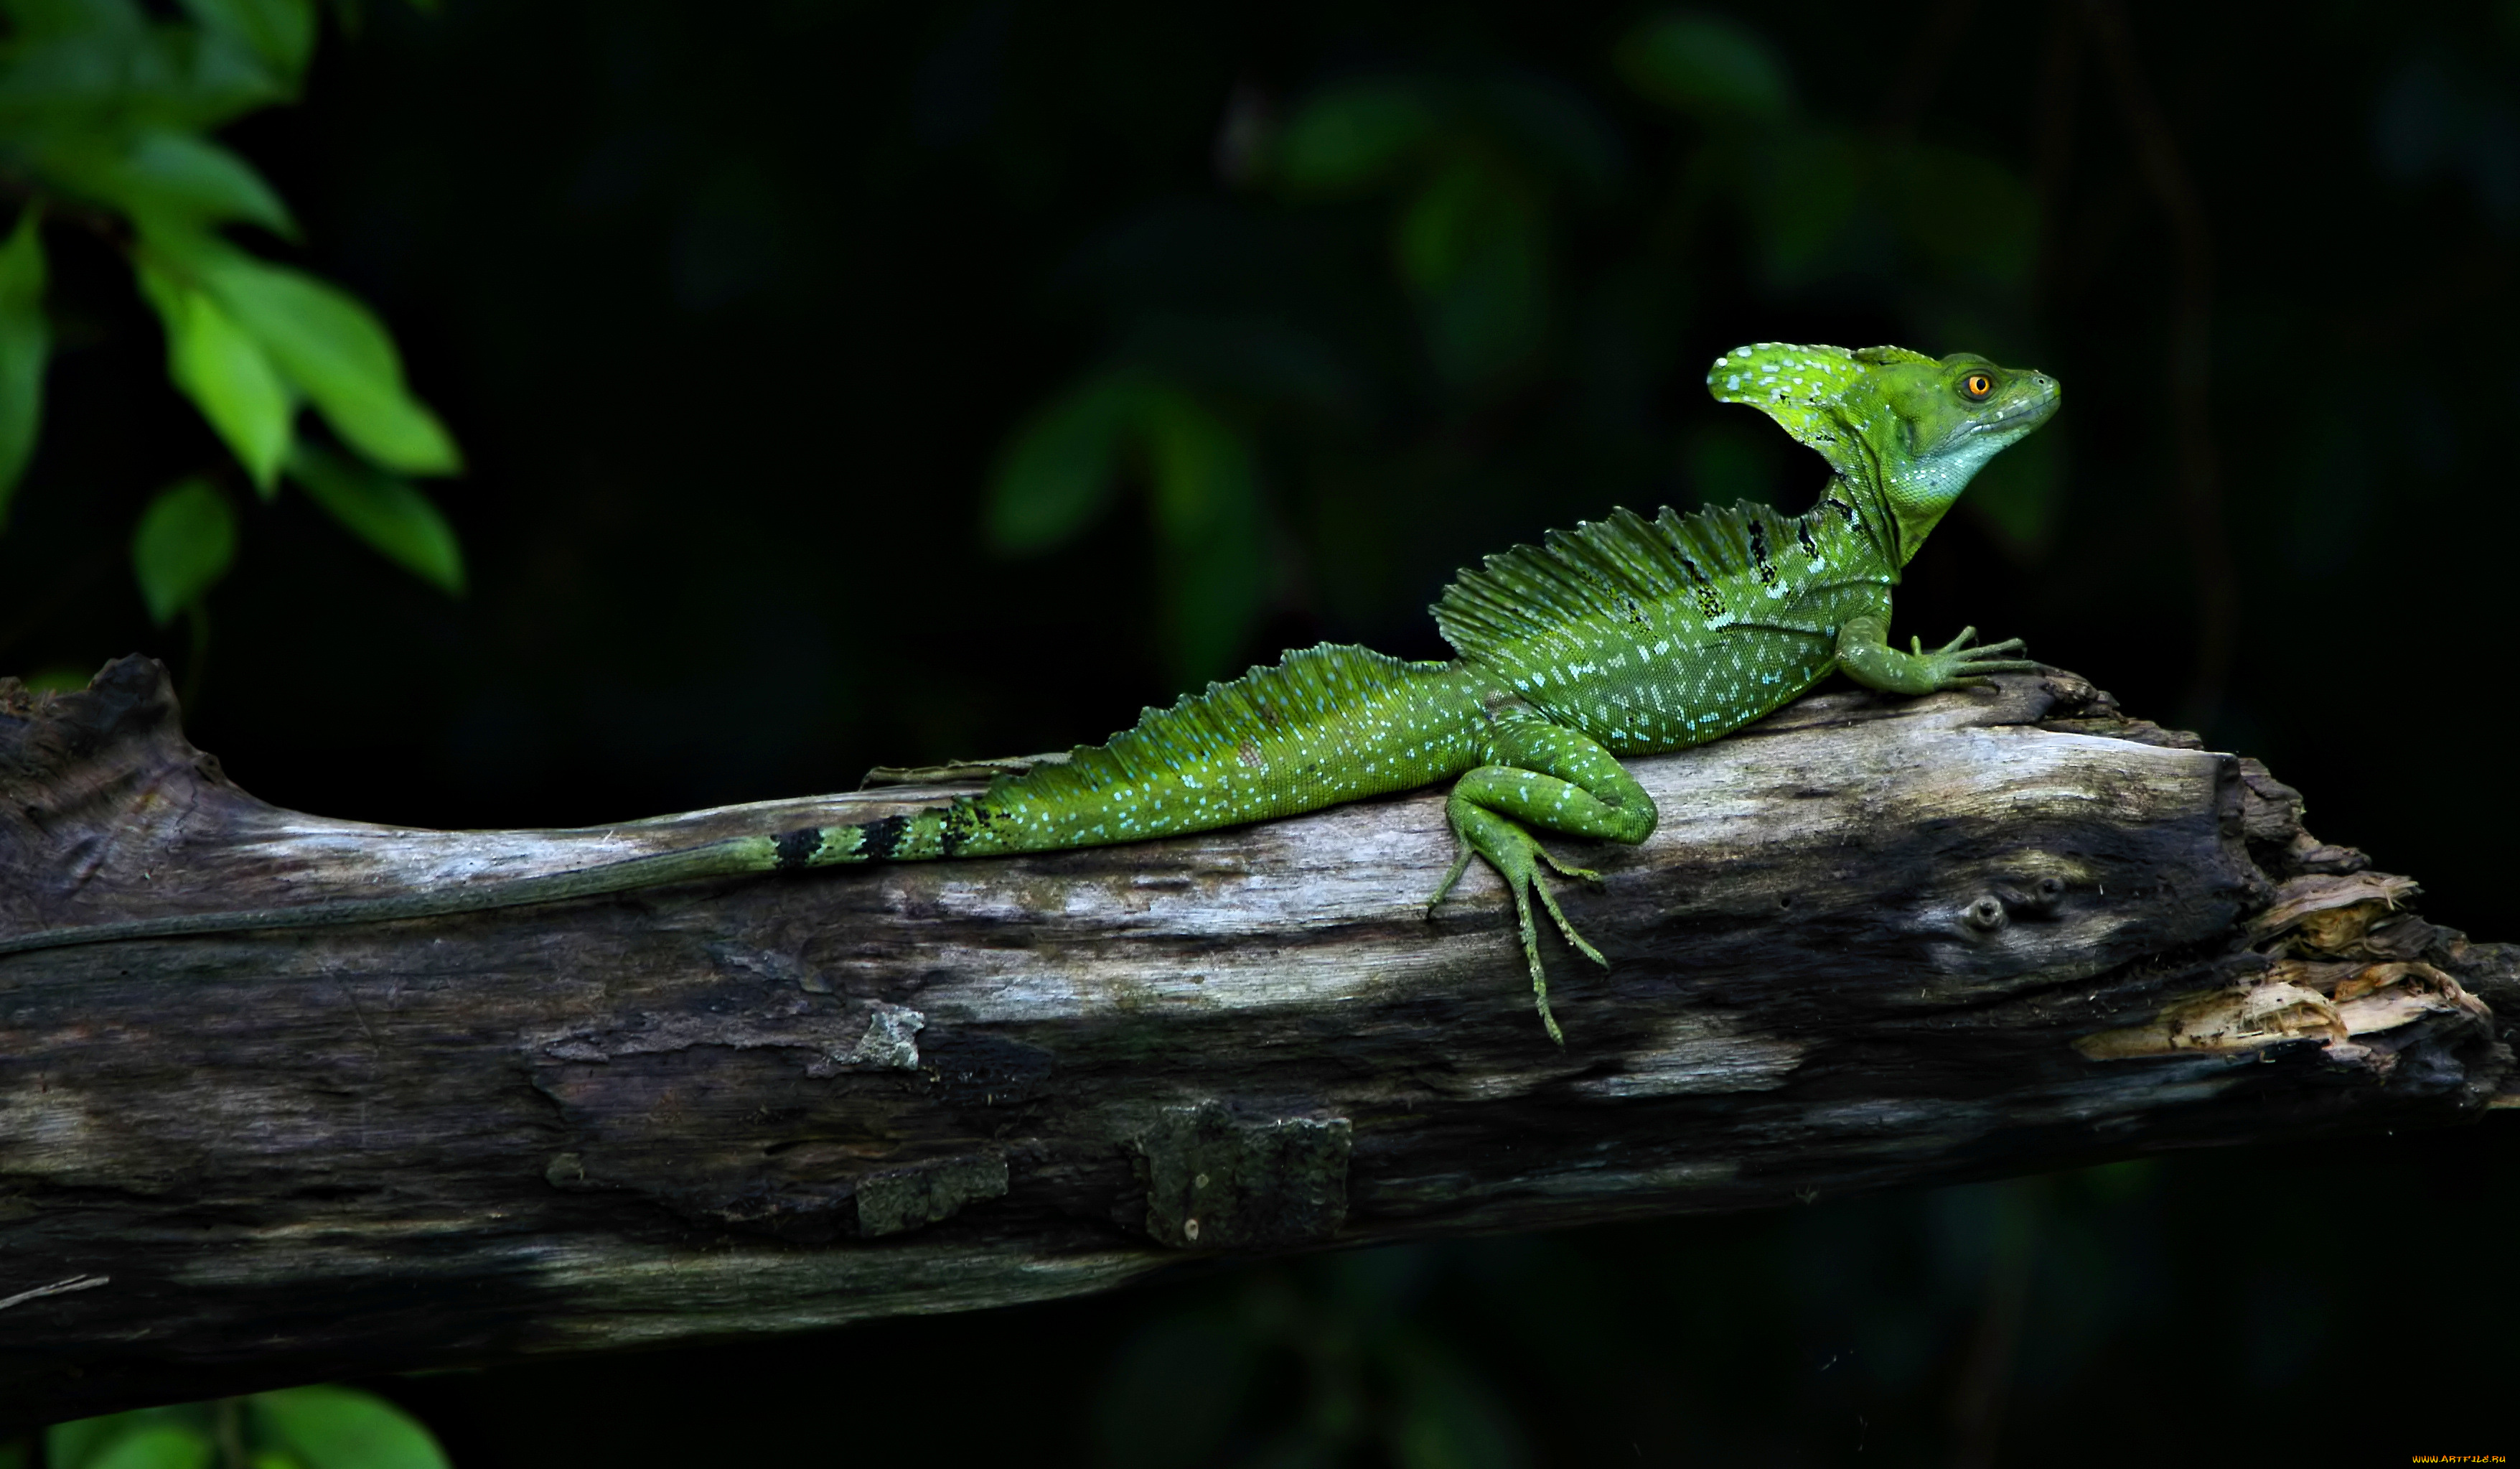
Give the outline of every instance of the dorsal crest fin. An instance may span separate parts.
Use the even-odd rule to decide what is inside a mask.
[[[1684,515],[1666,506],[1651,522],[1622,507],[1605,519],[1550,532],[1540,547],[1525,545],[1487,558],[1479,569],[1462,571],[1431,610],[1445,638],[1463,658],[1501,663],[1509,645],[1562,630],[1569,622],[1598,618],[1624,620],[1634,612],[1630,602],[1686,602],[1713,623],[1731,620],[1722,600],[1722,584],[1753,569],[1752,526],[1760,523],[1771,549],[1791,540],[1781,528],[1791,520],[1765,506],[1746,502]]]
[[[1239,677],[1184,697],[1167,709],[1147,708],[1137,723],[1100,746],[1077,747],[1066,760],[998,777],[989,788],[994,797],[1016,785],[1042,796],[1103,790],[1236,753],[1247,745],[1265,746],[1322,718],[1350,711],[1370,691],[1440,671],[1447,666],[1409,662],[1356,646],[1325,644],[1288,654],[1279,665],[1253,667]]]

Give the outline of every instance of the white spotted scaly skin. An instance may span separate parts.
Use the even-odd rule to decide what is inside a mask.
[[[1530,829],[1634,844],[1652,833],[1658,813],[1615,757],[1677,750],[1715,739],[1794,699],[1835,668],[1870,687],[1911,695],[1968,685],[1991,672],[2032,668],[2012,641],[1969,649],[1970,630],[1935,652],[1887,646],[1890,591],[1922,539],[1988,457],[2045,422],[2058,402],[2053,380],[1962,354],[1935,361],[1910,351],[1761,344],[1725,354],[1707,378],[1718,400],[1754,404],[1828,460],[1834,472],[1815,508],[1794,518],[1753,504],[1647,519],[1624,510],[1491,558],[1449,587],[1433,611],[1457,661],[1410,664],[1358,648],[1323,645],[1145,715],[1131,730],[950,803],[878,821],[754,837],[480,890],[92,926],[0,940],[0,953],[112,939],[372,921],[570,898],[707,876],[877,861],[981,856],[1126,843],[1274,818],[1458,777],[1447,805],[1461,853],[1429,905],[1442,901],[1474,853],[1495,865],[1512,894],[1540,1017],[1556,1040],[1532,906],[1535,897],[1580,953],[1601,960],[1562,914],[1540,869],[1590,879],[1540,849]]]

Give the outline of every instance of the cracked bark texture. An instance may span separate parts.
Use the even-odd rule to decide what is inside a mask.
[[[2303,831],[2300,798],[2255,763],[2132,718],[2076,676],[2052,672],[1913,702],[1847,692],[1810,698],[1713,747],[1631,762],[1665,817],[1640,849],[1570,845],[1605,881],[1565,893],[1570,915],[1613,961],[1599,971],[1548,938],[1562,1051],[1540,1031],[1502,888],[1481,868],[1430,921],[1422,903],[1452,854],[1439,792],[1362,803],[1248,829],[1092,851],[697,883],[582,901],[367,926],[88,944],[0,956],[0,1422],[20,1424],[358,1373],[811,1328],[889,1313],[960,1310],[1104,1288],[1195,1255],[1302,1249],[1679,1212],[1767,1208],[1822,1194],[2044,1170],[2145,1151],[2462,1122],[2519,1096],[2495,1011],[2520,1007],[2520,948],[2470,941],[2414,914],[2414,886]],[[915,789],[809,798],[579,830],[444,833],[315,818],[255,802],[183,739],[161,668],[125,659],[79,694],[35,696],[0,679],[0,934],[486,881],[910,807]]]

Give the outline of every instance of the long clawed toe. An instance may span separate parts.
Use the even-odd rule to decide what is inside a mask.
[[[1911,637],[1912,655],[1929,661],[1939,668],[1938,691],[1987,688],[1992,674],[2038,671],[2043,666],[2033,661],[2004,655],[2026,652],[2026,644],[2016,637],[1977,647],[1968,646],[1977,634],[1974,626],[1965,627],[1945,646],[1928,653],[1922,650],[1920,639]]]
[[[1465,840],[1460,840],[1457,857],[1439,886],[1426,904],[1425,915],[1429,922],[1433,920],[1437,910],[1464,873],[1473,853],[1470,844]]]
[[[1608,961],[1576,931],[1535,869],[1530,874],[1528,882],[1565,940],[1578,951],[1598,964],[1607,967]],[[1597,870],[1574,866],[1561,859],[1535,842],[1530,849],[1548,866],[1563,876],[1597,886],[1603,880]],[[1537,964],[1536,946],[1532,956]]]
[[[1519,923],[1519,935],[1525,950],[1532,981],[1537,1011],[1551,1039],[1561,1047],[1565,1044],[1563,1033],[1553,1017],[1549,999],[1546,972],[1539,950],[1536,926],[1531,911],[1528,894],[1522,886],[1516,884],[1514,894]],[[1565,920],[1556,913],[1555,904],[1544,889],[1539,889],[1543,902],[1563,929]],[[1539,887],[1535,879],[1531,887]]]
[[[1564,914],[1553,895],[1535,880],[1534,888],[1562,936],[1578,952],[1601,966],[1608,967],[1608,961],[1581,936]]]
[[[2026,651],[2026,645],[2021,638],[2009,638],[1973,648],[1969,646],[1977,634],[1977,629],[1971,625],[1965,627],[1949,642],[1929,655],[1923,654],[1920,638],[1912,637],[1912,650],[1921,656],[1948,657],[1958,655],[1971,664],[1999,658],[2002,655]]]
[[[1552,869],[1563,876],[1597,886],[1602,882],[1601,874],[1596,870],[1571,865],[1551,853],[1544,848],[1535,846],[1535,849],[1543,860]]]
[[[1473,812],[1467,821],[1457,813],[1454,824],[1459,846],[1454,862],[1427,906],[1429,919],[1464,873],[1472,855],[1485,857],[1502,878],[1514,904],[1518,933],[1532,980],[1535,1007],[1551,1039],[1561,1046],[1566,1042],[1551,1007],[1546,968],[1542,957],[1534,896],[1570,946],[1595,963],[1606,967],[1609,961],[1575,929],[1552,891],[1546,873],[1598,885],[1600,873],[1563,861],[1517,826]]]

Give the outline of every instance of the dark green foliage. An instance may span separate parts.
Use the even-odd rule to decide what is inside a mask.
[[[985,528],[994,548],[1021,555],[1056,548],[1083,534],[1124,476],[1144,482],[1155,542],[1169,665],[1188,678],[1220,672],[1242,645],[1242,634],[1261,610],[1266,589],[1262,562],[1254,552],[1266,533],[1252,444],[1238,429],[1198,394],[1161,376],[1117,367],[1088,380],[1037,413],[1013,437],[992,485]]]
[[[1674,10],[1650,16],[1628,31],[1612,53],[1621,77],[1646,100],[1691,115],[1707,124],[1779,122],[1795,109],[1793,92],[1782,62],[1762,35],[1725,18],[1698,12]]]
[[[0,251],[0,527],[5,527],[8,504],[34,447],[41,416],[43,373],[51,346],[51,332],[41,307],[47,273],[40,232],[40,210],[27,207]]]
[[[145,1409],[55,1425],[43,1437],[46,1469],[447,1469],[448,1459],[426,1429],[390,1403],[369,1393],[335,1387],[307,1387],[174,1407]]]
[[[417,576],[458,596],[466,585],[462,554],[451,530],[432,505],[404,479],[302,441],[293,447],[286,467],[289,477],[345,528]]]
[[[202,597],[228,573],[235,553],[237,520],[225,497],[204,479],[189,479],[167,488],[150,502],[135,530],[131,550],[132,568],[153,620],[163,625],[178,613],[196,607]]]
[[[336,286],[239,250],[220,231],[247,224],[293,242],[299,227],[281,198],[248,162],[205,134],[258,109],[294,100],[318,31],[315,0],[187,0],[185,21],[154,17],[132,0],[14,0],[0,9],[0,181],[19,202],[16,227],[0,256],[0,523],[37,443],[51,338],[42,229],[83,227],[122,253],[164,334],[166,378],[194,403],[265,500],[302,440],[298,410],[310,402],[337,436],[380,470],[326,477],[318,500],[365,539],[451,593],[462,589],[451,531],[428,502],[390,473],[444,476],[462,468],[452,437],[405,387],[396,347],[370,311]],[[194,606],[232,562],[238,525],[207,486],[193,482],[154,502],[135,538],[134,566],[153,620],[162,626],[178,606]]]
[[[1426,443],[1501,414],[1526,425],[1497,470],[1528,472],[1552,453],[1603,490],[1652,504],[1685,488],[1602,451],[1650,452],[1594,420],[1633,388],[1600,377],[1654,371],[1730,343],[1680,344],[1690,327],[1680,295],[1719,254],[1697,218],[1721,203],[1774,292],[1824,292],[1876,283],[1899,287],[1903,332],[1942,350],[2021,339],[2038,227],[2033,191],[2007,161],[1978,152],[1870,134],[1802,110],[1785,61],[1760,32],[1712,16],[1669,12],[1641,19],[1600,59],[1634,98],[1671,111],[1621,136],[1619,98],[1502,64],[1378,69],[1300,89],[1279,112],[1242,93],[1231,106],[1219,147],[1234,207],[1156,204],[1079,275],[1107,323],[1111,362],[1040,412],[1016,437],[994,487],[989,525],[998,547],[1018,554],[1047,549],[1091,522],[1120,482],[1147,483],[1163,566],[1196,570],[1167,578],[1157,619],[1180,679],[1214,675],[1250,644],[1271,589],[1288,581],[1282,526],[1325,514],[1360,471],[1415,512],[1395,531],[1447,545],[1440,502],[1408,493],[1427,474]],[[2000,478],[1993,526],[2027,547],[2048,533],[2058,485],[2053,453]],[[1186,471],[1136,445],[1172,421],[1205,425],[1207,475]],[[1182,483],[1229,481],[1218,513],[1195,525],[1162,513]],[[1342,296],[1384,295],[1376,310],[1341,313]],[[1678,160],[1677,169],[1637,172],[1638,154]],[[1275,342],[1271,372],[1254,349],[1264,334]],[[1457,484],[1479,471],[1449,465],[1438,472]],[[1336,539],[1355,542],[1362,528],[1342,518]],[[1389,337],[1396,306],[1415,327]]]
[[[1092,1408],[1090,1461],[1113,1469],[1191,1469],[1203,1465],[1275,1466],[1386,1463],[1401,1469],[1516,1469],[1533,1461],[1525,1431],[1493,1382],[1417,1319],[1427,1294],[1448,1273],[1442,1252],[1385,1250],[1262,1271],[1229,1288],[1201,1291],[1196,1305],[1148,1321],[1111,1355]]]

